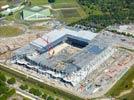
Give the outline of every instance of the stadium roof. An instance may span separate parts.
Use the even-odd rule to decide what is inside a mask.
[[[58,30],[56,29],[52,31],[48,34],[47,34],[42,37],[44,39],[39,38],[36,40],[30,43],[33,45],[41,49],[41,48],[45,48],[43,47],[47,46],[47,43],[43,41],[43,39],[46,40],[48,40],[49,43],[51,43],[65,36],[65,35],[69,35],[74,36],[81,39],[82,40],[83,39],[84,40],[88,40],[86,41],[91,40],[97,35],[97,34],[90,31],[86,31],[82,30],[78,31],[74,30],[71,30],[67,28],[63,28],[59,30],[58,28]]]

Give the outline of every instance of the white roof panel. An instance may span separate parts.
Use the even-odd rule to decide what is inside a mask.
[[[52,31],[47,34],[46,34],[41,38],[44,38],[45,41],[46,40],[50,43],[51,43],[62,37],[67,34],[81,38],[89,40],[92,40],[97,34],[98,33],[94,33],[90,31],[86,31],[84,30],[78,31],[72,30],[65,28],[61,28],[63,29],[56,29]],[[43,39],[39,38],[39,39],[36,40],[31,43],[32,44],[39,47],[43,47],[47,46],[47,42],[46,44],[44,40],[43,42]]]

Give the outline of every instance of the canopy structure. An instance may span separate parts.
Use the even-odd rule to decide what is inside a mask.
[[[50,18],[52,16],[51,13],[50,9],[37,6],[35,6],[31,8],[27,8],[22,11],[22,19],[27,20],[41,20]]]

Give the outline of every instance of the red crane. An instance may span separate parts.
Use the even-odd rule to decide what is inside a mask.
[[[48,50],[49,58],[53,57],[54,53],[55,53],[53,49],[52,48],[52,44],[50,43],[49,42],[47,37],[47,40],[41,37],[40,37],[46,44],[47,42],[48,48]],[[51,52],[52,50],[52,54]]]

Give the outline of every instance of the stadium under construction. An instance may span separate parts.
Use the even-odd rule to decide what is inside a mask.
[[[120,70],[115,70],[115,76],[111,76],[109,74],[103,75],[108,72],[112,75],[112,72],[109,71],[114,69],[111,68],[112,64],[115,66],[114,63],[117,64],[111,57],[115,55],[114,59],[116,59],[117,55],[118,52],[123,52],[122,56],[121,54],[123,60],[128,59],[125,54],[133,60],[133,53],[124,50],[124,51],[121,50],[116,47],[115,44],[121,44],[126,45],[122,43],[122,38],[126,38],[125,37],[112,34],[107,32],[103,33],[94,33],[90,31],[88,31],[67,27],[61,27],[63,28],[53,30],[46,34],[33,41],[29,44],[24,47],[19,49],[15,51],[13,57],[12,55],[11,61],[14,65],[15,64],[22,66],[27,69],[36,71],[37,73],[42,74],[46,76],[75,88],[74,90],[78,91],[84,95],[90,95],[98,91],[106,90],[102,88],[111,82],[111,84],[116,80],[112,81],[117,75],[119,78],[128,67],[121,67]],[[111,67],[110,64],[106,64],[111,62]],[[129,42],[132,39],[128,39]],[[97,81],[101,80],[99,83]],[[131,62],[130,60],[129,63]],[[125,63],[126,64],[129,62]],[[102,86],[100,85],[103,84]]]

